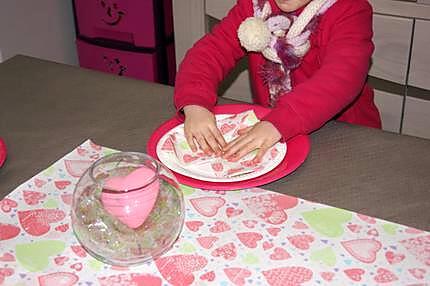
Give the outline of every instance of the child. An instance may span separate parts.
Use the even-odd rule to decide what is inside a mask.
[[[174,100],[176,108],[185,115],[185,135],[190,146],[195,152],[198,146],[208,154],[214,154],[230,160],[237,160],[251,151],[260,149],[254,160],[260,161],[266,150],[280,140],[287,140],[299,134],[309,134],[333,118],[346,122],[377,128],[381,127],[379,113],[373,101],[373,90],[367,85],[366,80],[371,57],[374,47],[372,41],[372,8],[366,0],[238,0],[236,4],[214,29],[197,42],[188,52],[180,66],[176,80]],[[216,103],[218,85],[236,64],[247,52],[249,56],[249,68],[255,103],[272,109],[260,122],[250,129],[242,131],[239,137],[231,142],[225,142],[215,123],[215,118],[211,111]]]

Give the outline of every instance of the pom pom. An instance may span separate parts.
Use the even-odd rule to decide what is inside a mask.
[[[260,52],[266,47],[267,47],[270,42],[271,34],[266,24],[262,19],[254,17],[249,17],[242,22],[238,29],[238,36],[241,44],[247,51]]]

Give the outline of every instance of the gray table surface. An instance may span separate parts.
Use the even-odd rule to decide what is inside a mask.
[[[0,64],[0,136],[4,138],[9,148],[9,157],[4,167],[0,169],[0,198],[10,193],[13,189],[50,165],[88,138],[102,145],[122,150],[145,152],[146,144],[151,134],[160,124],[174,115],[172,87],[115,76],[23,56],[17,56]],[[430,231],[430,140],[394,134],[377,130],[335,122],[331,122],[311,135],[312,146],[310,154],[304,164],[292,174],[262,188],[358,212]],[[220,99],[220,103],[235,103],[229,100]]]

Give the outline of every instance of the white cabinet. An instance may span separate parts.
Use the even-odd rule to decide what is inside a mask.
[[[417,87],[424,89],[430,90],[430,21],[422,20],[416,20],[412,50],[411,64],[409,76],[409,80],[408,84]]]
[[[404,115],[402,133],[405,134],[420,137],[426,138],[430,139],[430,100],[426,100],[418,98],[410,97],[406,97]]]
[[[406,83],[408,59],[409,57],[410,42],[413,26],[413,20],[411,19],[375,14],[373,18],[374,38],[375,50],[372,59],[372,65],[369,74],[378,78],[402,84]]]
[[[375,103],[377,106],[381,116],[383,130],[399,133],[401,124],[401,117],[403,101],[403,96],[393,94],[375,89]]]

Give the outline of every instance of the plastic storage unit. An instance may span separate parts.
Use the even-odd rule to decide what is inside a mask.
[[[73,3],[77,37],[76,42],[80,66],[87,68],[129,77],[173,85],[175,74],[175,60],[173,28],[172,0],[73,0]]]

